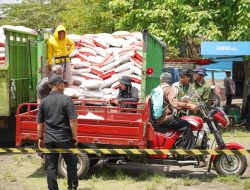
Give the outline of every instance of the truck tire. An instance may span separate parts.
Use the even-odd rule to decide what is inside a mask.
[[[233,161],[233,165],[231,166],[228,162],[226,158],[226,155],[221,155],[217,156],[213,163],[215,171],[220,175],[225,176],[232,175],[241,176],[245,171],[247,167],[247,160],[245,156],[243,155],[233,155],[229,156],[231,157]]]
[[[77,166],[77,174],[79,179],[81,179],[85,178],[89,171],[90,165],[90,161],[88,155],[84,153],[80,154],[77,154],[78,161]],[[58,174],[66,178],[67,176],[67,167],[65,162],[61,154],[60,153],[58,164]]]

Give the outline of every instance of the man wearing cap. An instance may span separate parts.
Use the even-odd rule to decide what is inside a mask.
[[[235,95],[235,84],[231,77],[231,71],[227,70],[229,71],[226,71],[226,78],[224,80],[225,91],[226,99],[226,105],[231,105],[233,96]]]
[[[196,69],[195,68],[193,77],[194,79],[194,83],[191,85],[189,94],[193,94],[195,98],[197,96],[198,99],[203,102],[209,105],[210,100],[210,96],[211,90],[210,86],[207,85],[205,80],[204,79],[205,76],[207,76],[206,71],[206,69],[201,67]]]
[[[161,127],[159,128],[161,132],[166,132],[170,129],[172,129],[177,130],[182,132],[182,138],[181,147],[185,149],[190,149],[194,148],[195,144],[194,136],[193,135],[190,124],[186,121],[179,118],[173,115],[173,108],[180,109],[187,109],[196,110],[197,106],[196,105],[184,102],[178,101],[176,94],[173,87],[170,85],[172,81],[172,76],[170,73],[166,72],[161,74],[160,79],[160,86],[162,87],[164,94],[164,109],[161,117],[160,118],[155,120],[156,124]]]
[[[49,77],[45,77],[41,79],[42,80],[38,82],[37,89],[37,103],[41,103],[39,102],[44,98],[48,96],[51,90],[49,86]],[[52,68],[51,74],[57,74],[62,75],[63,73],[63,68],[59,65],[54,65]]]
[[[52,90],[48,96],[42,100],[38,110],[37,122],[38,138],[38,147],[41,148],[45,146],[45,148],[64,148],[62,149],[74,148],[77,144],[77,114],[73,102],[70,97],[63,95],[64,87],[64,81],[61,75],[54,74],[49,77],[49,84]],[[49,190],[58,190],[57,176],[59,153],[51,153],[45,155],[45,163],[47,167],[47,181]],[[73,154],[68,153],[66,154],[62,154],[67,166],[68,184],[68,189],[77,189],[78,185],[77,172],[77,156]]]
[[[120,80],[120,84],[119,93],[117,97],[117,101],[110,102],[114,104],[119,104],[121,108],[131,108],[135,109],[137,108],[137,104],[132,104],[122,103],[125,102],[137,102],[139,101],[139,97],[138,90],[137,88],[132,86],[131,79],[129,76],[122,76]],[[131,111],[126,111],[122,110],[122,112],[133,112]]]

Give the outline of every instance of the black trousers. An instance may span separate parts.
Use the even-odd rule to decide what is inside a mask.
[[[227,96],[226,94],[226,105],[231,105],[232,101],[233,95],[228,94]]]
[[[47,177],[48,189],[51,190],[58,190],[57,176],[58,174],[58,165],[59,153],[51,153],[45,155],[45,163],[47,167]],[[68,188],[69,189],[75,189],[78,187],[77,168],[77,157],[75,154],[67,153],[63,153],[62,155],[64,159],[67,166]],[[74,145],[72,141],[68,141],[70,142],[51,142],[45,143],[45,147],[48,148],[63,148],[65,149],[70,148],[74,148]]]
[[[195,139],[193,135],[190,123],[185,120],[179,118],[175,116],[173,116],[167,120],[161,127],[168,129],[171,129],[179,131],[182,133],[182,138],[181,147],[184,149],[191,149],[195,147]]]

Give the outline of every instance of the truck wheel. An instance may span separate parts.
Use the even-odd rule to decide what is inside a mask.
[[[247,160],[245,156],[243,155],[230,155],[233,161],[233,163],[231,166],[228,162],[226,155],[220,155],[218,156],[217,156],[213,163],[215,171],[220,175],[226,176],[229,175],[235,175],[237,176],[242,175],[245,171],[247,167]]]
[[[84,153],[80,154],[77,154],[78,161],[77,166],[77,174],[79,179],[85,178],[89,170],[90,166],[90,161],[88,155]],[[58,164],[58,172],[60,176],[67,177],[67,167],[65,162],[61,154],[60,153]]]

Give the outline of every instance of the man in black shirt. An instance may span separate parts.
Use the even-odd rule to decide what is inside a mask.
[[[52,89],[49,95],[41,101],[39,108],[37,119],[38,127],[37,125],[39,139],[38,143],[38,147],[40,148],[45,146],[47,148],[61,148],[65,149],[70,148],[74,148],[78,141],[77,138],[77,114],[73,102],[70,97],[63,95],[64,88],[65,88],[63,79],[61,75],[53,74],[49,79],[49,84]],[[57,176],[59,153],[51,153],[45,155],[45,162],[47,166],[47,178],[48,186],[49,190],[58,190]],[[62,154],[67,166],[68,184],[68,189],[77,189],[78,185],[77,172],[77,156],[73,154],[68,153],[66,154]],[[45,139],[43,136],[45,130]]]
[[[128,76],[122,76],[120,80],[120,84],[119,93],[116,100],[113,100],[109,102],[113,105],[118,105],[118,103],[121,108],[130,108],[135,109],[137,108],[137,104],[128,104],[123,102],[127,102],[136,103],[139,101],[139,97],[138,90],[137,88],[132,86],[131,78]],[[120,112],[130,112],[132,113],[137,111],[125,110],[127,111],[123,110]]]

